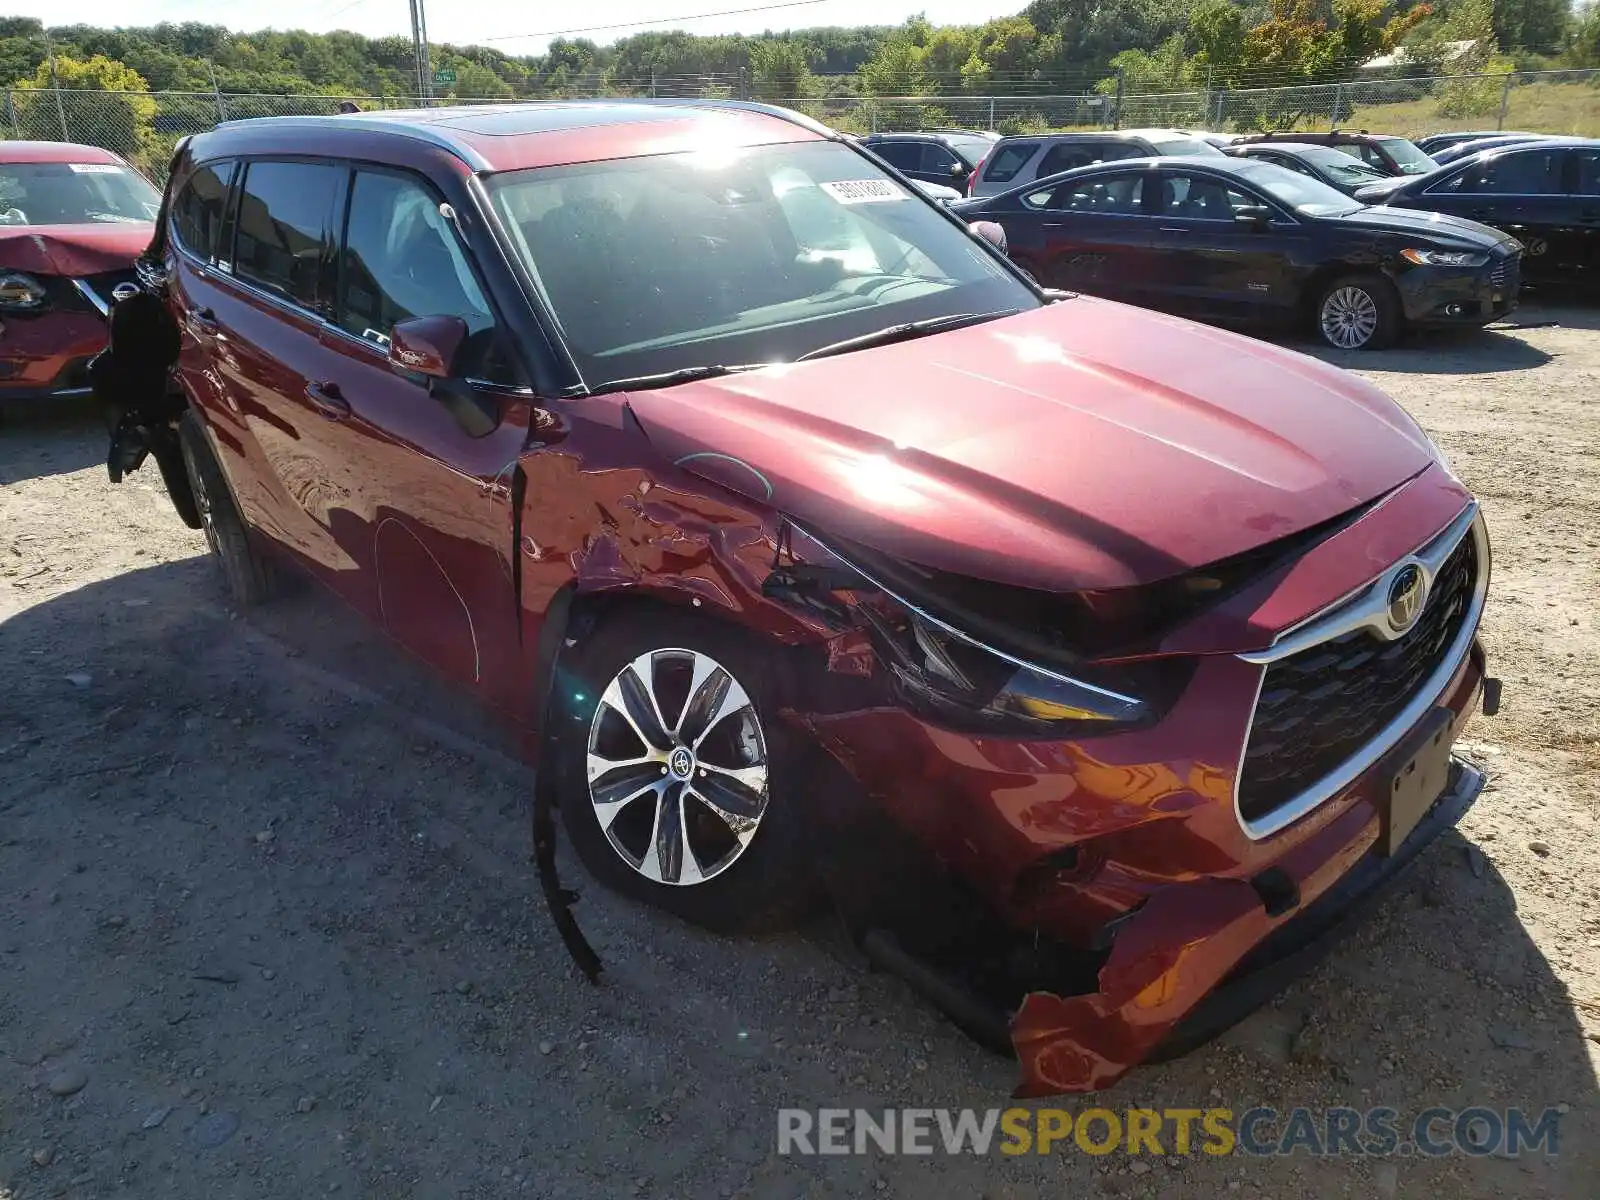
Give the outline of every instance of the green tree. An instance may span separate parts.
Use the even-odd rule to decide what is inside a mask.
[[[152,136],[152,121],[157,107],[145,80],[121,62],[97,55],[85,61],[57,54],[54,84],[63,89],[59,109],[50,93],[53,84],[49,63],[41,64],[32,78],[18,83],[18,123],[23,137],[70,140],[101,146],[132,160],[139,161]],[[66,130],[62,129],[62,115],[66,117]]]
[[[924,66],[925,48],[916,41],[917,31],[908,25],[886,40],[870,61],[863,65],[860,74],[863,92],[876,96],[921,96],[930,93],[931,83]]]
[[[764,39],[752,43],[749,48],[752,98],[773,101],[805,99],[815,94],[816,88],[809,64],[806,44],[797,40]]]

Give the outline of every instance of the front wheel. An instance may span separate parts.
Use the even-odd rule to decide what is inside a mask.
[[[1391,345],[1398,338],[1400,310],[1399,302],[1391,284],[1380,276],[1352,275],[1336,279],[1324,289],[1318,301],[1316,312],[1317,331],[1324,342],[1337,349],[1350,350],[1380,349]]]
[[[808,800],[802,781],[804,755],[793,734],[778,724],[778,668],[761,646],[741,631],[670,609],[628,610],[603,621],[563,660],[548,746],[567,834],[589,871],[612,889],[716,931],[731,932],[785,925],[807,905],[811,893],[800,808]]]

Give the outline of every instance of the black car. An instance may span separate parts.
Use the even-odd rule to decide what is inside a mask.
[[[1359,159],[1391,176],[1425,174],[1437,166],[1429,156],[1406,138],[1393,135],[1375,134],[1365,131],[1334,130],[1327,132],[1294,131],[1244,135],[1235,139],[1234,145],[1286,142],[1329,146]]]
[[[1433,217],[1366,207],[1315,179],[1248,159],[1198,156],[1125,161],[1084,168],[1008,192],[951,206],[966,220],[993,220],[1005,228],[1011,257],[1045,286],[1072,289],[1219,321],[1311,325],[1329,344],[1346,349],[1381,347],[1413,327],[1484,325],[1516,306],[1521,248],[1513,238],[1473,221]]]
[[[1487,138],[1477,139],[1441,149],[1431,156],[1438,166],[1443,166],[1489,149],[1495,149],[1504,146],[1546,140],[1553,135],[1543,134],[1508,134]]]
[[[998,135],[966,130],[935,130],[909,133],[877,133],[859,138],[858,142],[912,180],[963,189],[968,177],[978,166],[998,139]]]
[[[1391,176],[1363,161],[1335,148],[1305,143],[1285,142],[1259,142],[1229,146],[1224,152],[1231,156],[1267,162],[1316,179],[1352,196],[1361,187],[1382,182]]]
[[[1432,158],[1438,151],[1480,140],[1510,135],[1530,138],[1540,136],[1522,131],[1483,130],[1481,131],[1456,131],[1432,134],[1419,139],[1415,144]]]
[[[1525,273],[1530,280],[1556,281],[1595,278],[1600,272],[1600,139],[1555,138],[1482,151],[1421,178],[1392,181],[1362,189],[1356,198],[1391,209],[1420,209],[1483,222],[1516,236],[1525,246]]]

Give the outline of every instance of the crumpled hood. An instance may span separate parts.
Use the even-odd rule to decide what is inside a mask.
[[[83,276],[130,267],[135,259],[150,245],[154,232],[153,222],[112,222],[75,225],[0,226],[0,269],[24,271],[33,274],[69,276]]]
[[[832,532],[925,566],[1005,583],[1055,590],[1119,587],[1147,582],[1226,557],[1317,524],[1378,496],[1425,468],[1434,456],[1426,437],[1394,402],[1359,379],[1313,359],[1248,338],[1106,301],[1077,298],[1014,317],[883,347],[627,396],[656,449],[674,463],[788,514],[821,536]]]

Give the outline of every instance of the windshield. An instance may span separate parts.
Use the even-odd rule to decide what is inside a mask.
[[[945,139],[947,144],[971,165],[975,165],[984,159],[994,144],[991,139],[952,137]]]
[[[486,181],[493,204],[520,259],[541,288],[588,385],[706,365],[790,361],[825,346],[910,321],[1038,307],[1040,299],[974,238],[844,144],[819,141],[705,153],[679,153],[503,173]]]
[[[1320,147],[1302,152],[1301,157],[1312,164],[1325,175],[1346,186],[1354,187],[1393,178],[1369,164],[1334,149]]]
[[[1274,164],[1252,163],[1238,171],[1241,176],[1275,199],[1299,212],[1314,216],[1341,215],[1364,207],[1345,194],[1321,181]]]
[[[1179,139],[1152,140],[1151,144],[1155,154],[1160,156],[1201,155],[1222,156],[1222,151],[1211,142],[1196,138],[1183,138]]]
[[[1403,174],[1412,175],[1424,174],[1433,170],[1438,165],[1427,154],[1409,140],[1402,138],[1384,138],[1379,140],[1381,147],[1395,162]]]
[[[63,224],[153,222],[159,207],[160,194],[139,174],[121,165],[104,163],[0,163],[0,225],[58,225]]]

